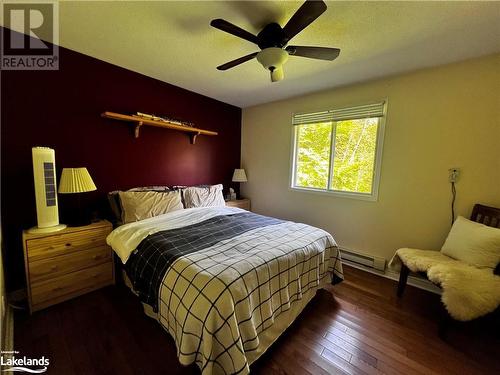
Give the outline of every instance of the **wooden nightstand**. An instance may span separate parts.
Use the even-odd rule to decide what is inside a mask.
[[[226,201],[226,206],[231,207],[236,207],[250,211],[251,209],[251,204],[250,199],[242,198],[244,199],[241,199]]]
[[[26,231],[23,232],[23,242],[29,306],[30,313],[114,283],[114,266],[111,248],[106,243],[106,237],[112,230],[112,224],[103,220],[86,226],[76,227],[69,227],[57,232],[41,234],[31,234]]]

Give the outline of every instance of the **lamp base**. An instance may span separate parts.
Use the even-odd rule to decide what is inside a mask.
[[[85,217],[76,217],[68,220],[68,227],[77,227],[86,226],[91,224],[91,220],[89,218]]]
[[[28,230],[28,233],[33,234],[39,234],[56,232],[62,230],[66,228],[68,226],[65,224],[59,224],[51,227],[47,227],[41,228],[37,226],[38,227],[33,227]]]

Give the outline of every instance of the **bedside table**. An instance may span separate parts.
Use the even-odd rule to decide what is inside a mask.
[[[241,199],[226,201],[226,206],[231,207],[235,207],[243,209],[250,211],[251,207],[251,204],[250,199],[242,198],[244,199]]]
[[[114,265],[111,248],[106,244],[106,237],[112,230],[112,225],[107,221],[103,220],[86,226],[76,227],[69,227],[57,232],[38,234],[33,234],[23,231],[23,244],[29,306],[31,313],[61,302],[114,283]]]

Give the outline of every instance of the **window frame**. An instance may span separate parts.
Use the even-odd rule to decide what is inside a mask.
[[[328,180],[326,189],[307,187],[296,186],[296,165],[298,154],[297,145],[298,147],[298,139],[297,134],[299,125],[292,125],[291,150],[289,184],[289,190],[293,191],[348,198],[369,201],[378,201],[379,188],[381,173],[381,169],[387,110],[387,98],[378,102],[384,102],[383,114],[379,119],[375,149],[372,189],[371,193],[365,193],[337,190],[331,189],[332,180],[334,169],[334,160],[335,140],[337,121],[332,121],[332,128],[330,144],[329,171]],[[357,105],[349,106],[349,108],[355,108],[362,105]]]

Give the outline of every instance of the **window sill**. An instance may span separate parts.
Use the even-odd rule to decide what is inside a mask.
[[[352,192],[348,192],[328,190],[324,190],[311,188],[299,187],[289,187],[290,191],[316,194],[342,198],[354,199],[359,200],[376,202],[378,199],[377,193],[369,194],[358,193]]]

